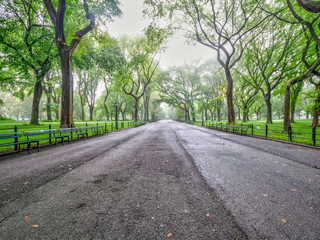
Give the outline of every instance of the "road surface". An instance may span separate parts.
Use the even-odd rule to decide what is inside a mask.
[[[135,128],[116,132],[86,140],[81,140],[68,144],[42,148],[41,152],[23,153],[0,157],[0,239],[320,239],[320,170],[313,167],[320,165],[320,151],[312,149],[221,132],[172,121],[160,121]]]

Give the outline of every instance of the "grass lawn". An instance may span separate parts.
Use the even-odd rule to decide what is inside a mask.
[[[272,138],[290,141],[290,137],[288,132],[284,132],[283,124],[283,120],[273,120],[273,124],[269,124],[266,128],[266,120],[252,120],[245,123],[238,119],[237,124],[247,126],[249,127],[247,134],[251,135],[251,134],[265,137],[267,131],[267,137]],[[296,122],[291,124],[291,141],[311,145],[313,145],[313,138],[312,119],[297,119]],[[317,127],[315,133],[316,146],[320,146],[320,128]],[[197,121],[193,124],[202,125],[202,121]],[[226,120],[222,120],[222,124],[226,124]],[[207,124],[213,122],[211,121],[207,121]],[[215,120],[213,123],[217,123]]]
[[[19,132],[22,134],[26,131],[47,130],[49,129],[49,125],[51,125],[51,129],[55,129],[58,130],[60,126],[60,122],[53,121],[51,122],[40,122],[40,125],[30,125],[29,122],[25,121],[1,120],[0,121],[0,134],[5,133],[10,133],[15,132],[15,127],[17,128],[17,132]],[[90,121],[88,122],[75,122],[75,126],[78,127],[93,126],[97,126],[97,125],[106,127],[110,131],[115,130],[115,121]],[[121,129],[126,128],[133,127],[133,121],[118,121],[118,128]],[[7,151],[10,149],[14,149],[14,145],[3,147],[0,148],[0,153]],[[14,139],[0,139],[0,144],[14,141]],[[45,138],[50,135],[41,135],[40,136],[36,136],[33,138]],[[48,144],[50,140],[44,140],[39,142],[41,144]],[[23,135],[18,141],[23,141],[27,139]],[[26,147],[26,145],[21,145],[21,148]],[[89,134],[89,136],[91,135],[93,134]],[[54,142],[54,140],[51,141]]]

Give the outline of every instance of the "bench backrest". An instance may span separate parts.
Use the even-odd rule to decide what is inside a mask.
[[[61,133],[76,132],[80,131],[79,130],[78,128],[60,128],[59,131]]]
[[[57,134],[57,130],[55,129],[51,129],[47,130],[42,130],[30,131],[26,131],[24,132],[25,136],[29,137],[30,136],[42,135],[46,134],[46,135],[50,134],[54,134],[54,136],[56,132]]]
[[[8,139],[17,138],[21,137],[21,133],[19,132],[14,132],[12,133],[4,133],[0,134],[0,139]]]
[[[79,127],[80,132],[81,131],[85,130],[89,130],[93,128],[92,126],[87,126],[89,127]]]

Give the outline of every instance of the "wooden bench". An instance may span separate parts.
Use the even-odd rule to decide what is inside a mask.
[[[94,129],[94,133],[96,133],[96,135],[101,135],[105,130],[103,126],[94,126],[93,129]]]
[[[239,126],[240,130],[240,134],[242,135],[242,134],[246,135],[247,132],[249,127],[247,126]]]
[[[86,133],[82,132],[77,128],[60,128],[59,131],[61,137],[66,138],[67,138],[68,143],[69,143],[71,138],[72,140],[74,136],[78,138],[77,139],[80,137],[84,138],[85,135],[88,135]]]
[[[79,129],[82,134],[86,135],[87,139],[90,133],[91,133],[93,137],[94,135],[96,136],[100,134],[102,134],[102,130],[105,128],[102,126],[88,126],[84,127],[80,127]]]
[[[83,136],[86,136],[88,140],[89,133],[91,133],[92,129],[91,125],[90,127],[86,126],[88,127],[79,127],[79,130],[81,134],[82,132]]]
[[[209,124],[209,128],[214,129],[225,131],[229,132],[236,133],[244,135],[246,134],[248,130],[248,126],[231,125],[227,125],[211,123]]]
[[[13,140],[13,142],[1,143],[0,142],[0,147],[10,146],[17,145],[18,147],[18,152],[20,152],[21,146],[21,145],[26,144],[28,145],[28,149],[30,148],[29,143],[28,141],[19,141],[19,138],[22,137],[21,133],[19,132],[12,132],[10,133],[1,133],[0,136],[0,140]]]
[[[43,140],[50,140],[54,139],[55,140],[55,144],[57,143],[57,139],[61,139],[62,144],[63,142],[63,137],[58,135],[59,136],[55,135],[59,132],[55,129],[51,129],[47,130],[24,131],[24,136],[28,137],[27,138],[28,146],[28,153],[30,153],[30,148],[31,143],[37,143],[37,147],[38,151],[40,151],[39,146],[39,142]],[[32,137],[37,137],[40,136],[40,138],[34,138]]]

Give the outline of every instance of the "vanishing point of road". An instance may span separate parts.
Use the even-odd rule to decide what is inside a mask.
[[[115,132],[99,137],[76,141],[68,144],[45,147],[39,152],[33,151],[29,155],[25,152],[0,157],[0,239],[184,239],[320,239],[320,170],[313,167],[320,165],[320,151],[308,148],[216,131],[197,126],[171,121],[160,121],[139,127]]]

